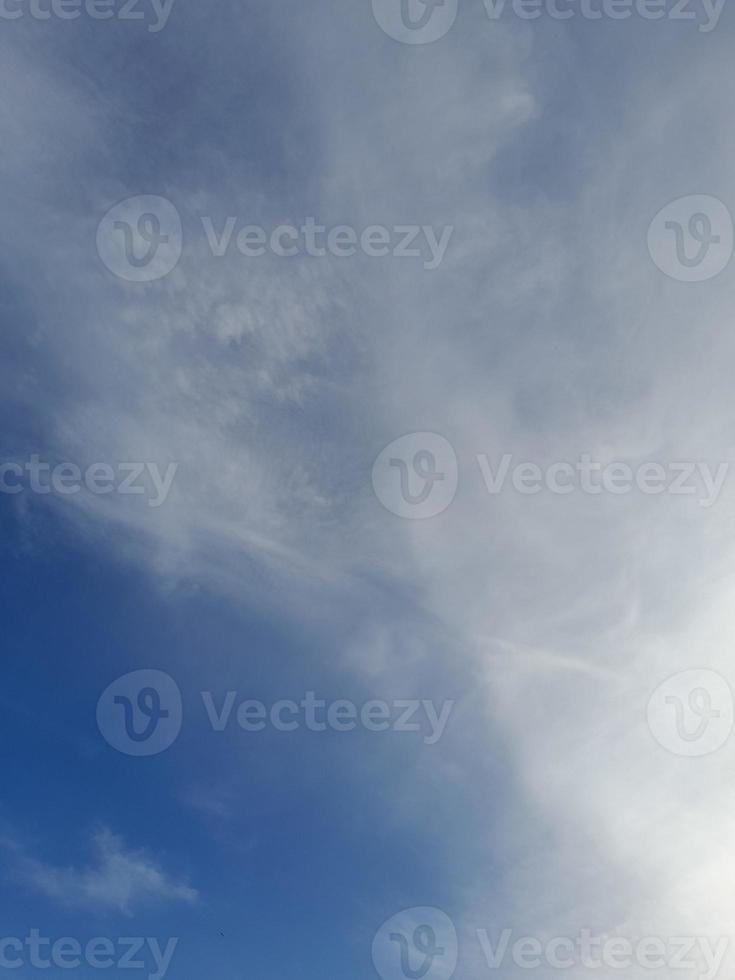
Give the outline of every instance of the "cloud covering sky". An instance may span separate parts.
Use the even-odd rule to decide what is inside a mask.
[[[664,274],[648,251],[649,226],[669,202],[704,194],[735,214],[732,87],[733,13],[725,5],[712,31],[689,19],[518,17],[510,6],[495,20],[481,0],[461,0],[453,27],[431,44],[404,44],[382,30],[370,2],[251,3],[175,1],[161,30],[150,4],[143,20],[58,19],[0,18],[0,269],[0,386],[3,408],[0,462],[92,465],[149,464],[176,472],[159,507],[146,469],[138,492],[35,492],[1,493],[5,793],[0,804],[1,935],[179,937],[168,977],[377,977],[370,944],[382,923],[404,909],[440,908],[457,928],[460,980],[493,977],[476,934],[551,937],[733,937],[717,976],[735,965],[733,742],[695,758],[666,750],[647,722],[648,699],[666,679],[688,670],[713,672],[732,687],[734,472],[709,501],[701,477],[695,493],[519,492],[510,482],[490,493],[479,456],[496,472],[503,456],[541,468],[579,461],[729,466],[734,448],[732,262],[702,283]],[[409,255],[245,255],[234,245],[215,256],[205,227],[220,235],[231,217],[236,227],[325,226],[452,229],[437,267]],[[411,433],[438,433],[455,454],[458,486],[449,506],[425,521],[397,517],[375,493],[373,463],[386,446]],[[114,205],[146,194],[170,201],[181,221],[181,254],[171,272],[145,283],[115,275],[98,252],[99,228]],[[96,713],[102,691],[129,672],[166,672],[181,693],[183,723],[166,750],[140,758],[111,746]],[[300,702],[311,691],[325,702],[386,703],[388,730],[310,730]],[[299,704],[298,730],[243,728],[237,708],[245,700]],[[398,701],[454,703],[440,738],[400,729]],[[230,723],[213,729],[201,692],[220,708],[230,690],[238,693]],[[157,712],[155,693],[138,701],[123,688],[110,712]],[[635,964],[625,976],[672,975]],[[602,975],[576,962],[562,976]],[[508,957],[503,976],[529,975]]]

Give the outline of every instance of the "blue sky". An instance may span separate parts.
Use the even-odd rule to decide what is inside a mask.
[[[316,688],[324,695],[361,698],[364,687],[345,678],[335,683],[339,664],[324,664],[323,649],[311,649],[291,629],[207,595],[151,598],[151,583],[88,552],[73,551],[65,539],[52,544],[44,531],[46,558],[16,539],[11,528],[7,539],[17,573],[3,581],[3,605],[8,623],[6,663],[14,696],[2,698],[9,741],[4,751],[6,770],[13,773],[13,794],[3,804],[5,936],[25,936],[37,920],[54,936],[182,936],[172,968],[182,977],[208,971],[234,977],[247,967],[271,976],[282,970],[308,977],[313,971],[359,969],[369,976],[369,938],[362,935],[377,916],[437,890],[436,877],[441,863],[437,843],[453,816],[448,802],[437,805],[421,834],[389,811],[402,794],[400,772],[381,772],[390,751],[393,766],[409,769],[419,762],[423,745],[381,745],[376,734],[311,733],[295,738],[286,733],[247,735],[237,728],[217,735],[208,729],[197,691],[238,689],[266,701]],[[188,722],[176,747],[155,759],[134,759],[114,752],[99,736],[93,707],[103,687],[123,671],[153,665],[180,679]],[[106,899],[90,900],[80,885],[49,901],[35,893],[26,860],[40,861],[45,868],[105,869],[93,842],[104,829],[123,836],[122,855],[145,847],[145,864],[165,869],[166,884],[148,898],[141,882],[130,887],[130,907],[118,907],[114,870],[104,871]],[[197,892],[195,901],[177,900],[174,890],[184,884]],[[48,615],[35,616],[39,601],[47,604]]]
[[[398,959],[375,959],[374,937],[385,921],[410,909],[441,909],[456,930],[458,980],[492,977],[477,930],[539,938],[579,935],[724,937],[734,933],[731,742],[714,738],[696,759],[676,735],[672,696],[716,737],[732,716],[732,489],[729,476],[735,406],[732,396],[733,16],[725,6],[711,30],[700,30],[708,8],[689,0],[699,19],[624,19],[550,16],[527,21],[509,7],[494,21],[481,0],[446,0],[451,26],[431,43],[401,43],[384,25],[398,22],[399,0],[255,3],[176,0],[158,31],[152,5],[141,2],[142,20],[114,18],[38,19],[26,3],[0,4],[0,399],[0,463],[12,491],[0,492],[2,650],[0,852],[0,941],[46,937],[177,939],[168,978],[406,978]],[[489,490],[478,456],[496,470],[503,455],[543,471],[591,455],[600,467],[689,466],[699,487],[722,466],[723,481],[705,507],[698,493],[553,491]],[[166,749],[140,758],[121,750],[126,677],[141,670],[167,673],[181,695],[180,729]],[[388,731],[326,729],[245,731],[235,720],[241,701],[300,703],[311,692],[327,703],[387,704]],[[25,467],[29,460],[109,472],[110,492],[37,493]],[[310,255],[300,229],[309,221],[354,235],[355,255]],[[675,226],[694,256],[703,213],[714,236],[688,265],[676,264]],[[216,732],[202,693],[219,705],[236,692],[232,721]],[[236,236],[248,225],[263,231],[263,255],[244,255]],[[428,478],[426,511],[420,492],[396,505],[401,461],[414,491]],[[397,704],[415,701],[420,727],[399,731]],[[293,228],[296,254],[281,256],[270,235]],[[100,969],[85,963],[43,974],[94,978]],[[33,977],[39,967],[1,962],[0,975]],[[361,235],[373,227],[388,253],[372,256]],[[118,701],[97,721],[102,692],[117,683]],[[561,974],[576,980],[602,974],[576,962]],[[124,263],[152,245],[160,266]],[[421,976],[451,980],[439,955]],[[671,976],[637,964],[625,977]],[[126,466],[141,493],[119,492]],[[430,707],[448,713],[433,739]],[[400,255],[407,227],[420,253]],[[433,926],[445,948],[455,941],[437,918]],[[653,692],[678,677],[659,709]],[[509,957],[503,976],[529,975]]]

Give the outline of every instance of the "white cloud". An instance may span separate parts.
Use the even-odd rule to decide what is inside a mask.
[[[59,258],[60,276],[82,295],[80,321],[39,328],[61,365],[61,395],[43,417],[60,452],[73,459],[140,458],[180,461],[180,477],[165,509],[122,509],[122,501],[76,500],[94,533],[118,521],[142,535],[144,562],[167,575],[196,577],[253,598],[256,562],[276,570],[266,586],[284,603],[313,588],[354,586],[363,572],[411,592],[417,619],[425,609],[442,625],[440,658],[478,683],[461,714],[460,736],[443,740],[426,765],[474,805],[459,807],[444,873],[462,896],[466,924],[486,927],[500,916],[523,932],[621,928],[638,933],[735,930],[727,884],[733,877],[730,774],[720,755],[696,762],[666,758],[644,729],[646,695],[670,672],[697,665],[731,669],[731,506],[726,499],[706,514],[689,499],[487,497],[473,454],[512,451],[519,459],[576,458],[582,451],[673,458],[729,458],[733,427],[731,297],[727,278],[691,288],[663,280],[644,252],[647,222],[672,196],[732,189],[732,113],[727,53],[709,38],[701,70],[685,71],[670,25],[643,25],[654,49],[612,83],[594,75],[580,96],[579,66],[570,59],[568,91],[560,81],[554,42],[531,69],[525,24],[511,30],[481,21],[422,52],[391,45],[345,3],[332,10],[338,28],[310,8],[280,29],[293,37],[289,68],[308,85],[328,171],[319,184],[318,206],[356,221],[454,222],[457,227],[445,261],[433,276],[404,263],[325,264],[299,273],[287,262],[215,262],[192,247],[163,291],[125,288],[88,273],[93,258],[80,247]],[[386,514],[369,493],[370,465],[381,446],[407,431],[443,432],[458,451],[464,476],[455,503],[441,518],[411,527]],[[145,896],[193,901],[193,892],[109,838],[97,868],[78,872],[33,864],[31,878],[44,893],[122,908]],[[406,647],[385,606],[375,609],[376,634],[355,638],[350,665],[390,679],[416,677],[435,651]],[[508,197],[492,164],[518,139],[535,135],[520,155],[535,162]],[[507,754],[514,774],[510,792],[499,800],[482,761],[483,754]],[[420,824],[430,802],[416,771],[405,776],[403,812]],[[216,187],[198,207],[228,212],[254,188]],[[451,849],[473,848],[506,875],[468,873]],[[74,225],[73,241],[93,243],[95,222],[83,214]],[[584,113],[576,135],[564,129],[567,100]],[[602,46],[619,24],[584,25]],[[503,831],[485,828],[486,810],[504,816]],[[192,189],[171,179],[171,196],[186,200]],[[322,84],[313,70],[313,50],[319,50]],[[79,375],[85,379],[84,395],[70,394]],[[478,637],[500,637],[495,654]],[[100,215],[113,195],[99,191]],[[113,196],[151,190],[129,185]],[[294,589],[272,589],[284,577]]]
[[[96,859],[94,864],[86,867],[58,867],[29,857],[19,857],[18,874],[25,885],[64,906],[83,909],[109,909],[130,915],[137,906],[172,902],[195,903],[198,897],[197,890],[185,883],[177,881],[161,868],[153,858],[144,851],[127,849],[122,839],[104,828],[94,834],[93,841]]]

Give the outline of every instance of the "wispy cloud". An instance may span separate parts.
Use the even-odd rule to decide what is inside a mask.
[[[465,922],[484,927],[499,910],[526,931],[600,926],[641,930],[735,929],[727,885],[734,871],[731,785],[718,757],[693,767],[661,754],[644,726],[646,697],[668,673],[701,663],[729,672],[732,628],[732,501],[705,514],[680,499],[590,498],[575,504],[514,494],[489,500],[476,472],[441,519],[404,525],[383,513],[367,489],[371,462],[385,443],[410,430],[445,432],[468,471],[478,453],[511,451],[531,460],[649,455],[695,459],[731,455],[733,339],[729,277],[689,291],[659,275],[644,252],[647,223],[667,200],[703,188],[723,195],[732,185],[731,35],[709,39],[706,57],[687,59],[674,25],[644,25],[646,43],[609,30],[576,34],[488,24],[480,5],[468,5],[450,39],[417,56],[391,45],[347,4],[327,3],[270,12],[285,87],[305,124],[272,108],[283,132],[318,131],[322,153],[300,152],[282,164],[308,190],[283,204],[281,188],[242,172],[241,149],[220,137],[232,130],[231,102],[203,84],[198,96],[222,154],[207,156],[193,185],[189,153],[155,161],[155,146],[119,153],[132,139],[122,122],[112,133],[86,123],[92,117],[116,118],[74,78],[16,64],[16,95],[32,92],[31,138],[12,135],[3,168],[11,210],[0,250],[33,328],[32,365],[16,398],[63,458],[179,460],[175,491],[160,512],[98,497],[67,501],[117,554],[136,536],[108,529],[142,530],[144,558],[161,576],[234,583],[246,600],[264,579],[283,607],[317,583],[343,581],[356,570],[431,612],[437,633],[424,652],[388,601],[370,608],[374,632],[351,636],[350,666],[375,676],[416,682],[422,663],[443,661],[454,676],[476,672],[458,730],[431,757],[431,772],[401,770],[404,804],[419,831],[443,794],[436,773],[468,801],[453,817],[444,874],[466,898]],[[133,290],[105,277],[92,252],[96,222],[114,200],[162,187],[188,217],[241,212],[266,224],[294,215],[342,216],[361,226],[388,220],[451,222],[457,227],[446,260],[433,278],[406,264],[212,260],[195,242],[161,289]],[[95,837],[96,864],[66,869],[19,858],[25,884],[62,903],[130,911],[139,901],[195,902],[196,891],[105,830]],[[74,163],[73,184],[90,195],[26,221],[29,167],[50,185]],[[269,50],[248,22],[209,44],[236,79],[250,35]],[[100,180],[105,145],[121,160],[151,161],[151,170]],[[188,78],[201,35],[182,26],[177,46]],[[509,756],[514,785],[501,795],[486,758]],[[65,141],[40,139],[49,115],[64,119]],[[336,632],[349,617],[336,602],[324,618]],[[492,810],[502,810],[506,835],[486,829]],[[501,883],[483,868],[511,867]],[[257,561],[285,574],[252,574]],[[224,813],[237,796],[209,804]],[[177,21],[204,15],[194,6]],[[325,70],[312,70],[315,49]]]
[[[184,882],[175,880],[145,851],[128,849],[121,838],[107,829],[101,829],[94,834],[93,843],[96,859],[93,864],[83,867],[58,867],[24,855],[19,858],[17,872],[24,884],[67,907],[106,909],[131,914],[136,906],[172,902],[196,903],[198,896],[197,890]]]

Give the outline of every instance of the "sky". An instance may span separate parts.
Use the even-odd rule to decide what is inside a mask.
[[[735,776],[733,631],[735,498],[732,299],[735,132],[732,93],[734,19],[727,0],[311,0],[156,0],[0,0],[0,504],[3,683],[0,693],[0,977],[134,978],[464,980],[530,977],[725,980],[735,964]]]

